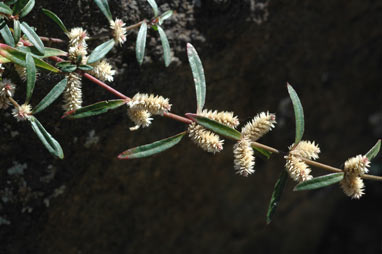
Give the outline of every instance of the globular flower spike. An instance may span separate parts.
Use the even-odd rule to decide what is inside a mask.
[[[122,45],[126,40],[126,25],[122,20],[117,18],[115,21],[111,20],[110,23],[110,28],[112,29],[112,33],[114,38],[114,41],[120,45]]]
[[[145,110],[149,112],[150,114],[155,115],[162,115],[166,112],[167,112],[171,110],[171,105],[168,98],[165,98],[161,96],[156,96],[152,94],[148,95],[149,94],[143,94],[137,93],[131,100],[128,104],[129,105],[131,109],[138,110]]]
[[[312,177],[310,174],[311,170],[308,166],[301,158],[308,159],[318,159],[318,155],[320,152],[320,148],[316,145],[314,141],[313,142],[309,141],[301,141],[296,145],[294,144],[289,147],[290,151],[288,155],[284,157],[286,159],[286,163],[285,167],[291,178],[297,182],[301,182],[312,179]]]
[[[204,150],[208,152],[214,153],[222,151],[223,149],[224,140],[221,140],[219,136],[216,134],[195,123],[189,124],[188,130],[189,136],[194,143]],[[238,120],[237,116],[234,116],[233,112],[224,112],[226,111],[221,112],[204,109],[199,115],[210,119],[226,125],[232,128],[236,128],[239,124],[239,120]]]
[[[256,141],[270,131],[275,127],[276,120],[276,116],[273,114],[268,113],[270,112],[262,112],[255,116],[253,120],[245,125],[242,129],[241,134],[245,137],[252,141]]]
[[[254,152],[251,146],[251,142],[246,138],[243,138],[237,142],[234,146],[233,150],[234,156],[234,170],[235,168],[237,174],[241,175],[246,177],[251,174],[254,173],[254,169],[255,161]]]
[[[360,177],[367,173],[370,166],[370,162],[366,156],[361,155],[357,155],[357,156],[350,158],[345,162],[344,171],[344,177],[342,181],[341,179],[340,185],[343,190],[345,194],[353,199],[359,199],[364,193],[364,184],[362,178]]]
[[[86,30],[82,29],[84,28],[77,27],[70,30],[67,34],[67,35],[69,39],[69,50],[68,48],[69,55],[69,59],[74,62],[76,62],[79,57],[82,59],[81,64],[86,64],[87,58],[86,60],[87,52],[87,45],[86,40],[90,38],[89,37]]]
[[[63,94],[64,102],[63,108],[65,111],[69,111],[74,110],[81,108],[82,104],[82,92],[81,88],[82,84],[82,79],[81,75],[74,72],[73,72],[66,75],[67,80],[67,85],[65,89]]]
[[[9,104],[10,104],[9,97],[13,97],[15,90],[15,84],[13,84],[10,80],[6,79],[2,79],[0,82],[0,109],[4,109],[8,108]]]
[[[133,131],[138,129],[141,127],[148,127],[153,119],[152,117],[151,119],[151,115],[147,110],[143,110],[128,108],[127,112],[130,119],[131,120],[135,123],[135,126],[131,127],[130,130]]]
[[[208,152],[215,153],[222,151],[223,149],[224,140],[220,140],[219,136],[207,130],[201,126],[195,123],[193,123],[188,126],[188,133],[191,140],[201,148],[206,151]]]
[[[23,121],[27,120],[32,113],[32,109],[30,105],[28,104],[24,104],[18,107],[16,107],[12,110],[12,114],[17,120],[18,121]]]
[[[102,60],[92,64],[93,68],[89,73],[99,79],[103,81],[107,81],[111,82],[115,79],[113,77],[117,71],[113,70],[112,71],[112,67],[106,60]]]

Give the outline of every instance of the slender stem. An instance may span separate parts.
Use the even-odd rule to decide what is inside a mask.
[[[66,43],[66,41],[58,38],[53,38],[40,36],[40,39],[43,41],[51,42],[56,43]]]
[[[142,20],[144,21],[140,21],[140,22],[133,25],[131,25],[127,27],[126,26],[126,31],[134,29],[140,27],[143,22],[147,20]]]
[[[132,99],[123,94],[101,81],[91,75],[87,73],[82,72],[82,75],[89,80],[103,88],[117,96],[128,101]],[[306,164],[313,166],[329,171],[338,173],[339,172],[343,172],[343,170],[321,163],[307,159],[301,158]],[[163,116],[186,124],[190,124],[193,122],[192,120],[172,113],[166,112]],[[252,145],[256,147],[261,148],[270,152],[281,155],[285,154],[285,153],[277,149],[257,142],[253,142]],[[382,181],[382,177],[378,176],[370,175],[365,174],[360,178],[372,180]],[[50,58],[58,62],[62,61],[64,60],[60,58],[55,56]]]
[[[12,97],[8,97],[8,100],[12,103],[15,108],[20,108],[20,106]]]
[[[126,101],[130,101],[131,99],[125,95],[116,90],[103,82],[99,80],[91,75],[87,73],[82,73],[83,76],[94,83],[110,92],[118,97],[123,98],[121,99],[126,99]]]
[[[250,144],[256,147],[261,148],[270,152],[277,154],[281,154],[282,152],[277,149],[274,148],[263,144],[256,142],[254,142]]]
[[[167,112],[165,112],[164,115],[165,117],[176,120],[180,122],[182,122],[186,124],[191,124],[193,121],[187,118],[185,118],[175,114]]]

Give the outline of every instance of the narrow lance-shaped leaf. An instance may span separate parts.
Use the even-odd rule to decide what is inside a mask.
[[[290,84],[287,84],[288,92],[290,96],[293,106],[295,115],[296,129],[295,144],[296,144],[301,141],[304,131],[304,114],[302,105],[300,100],[296,92]]]
[[[15,43],[12,33],[9,28],[8,25],[5,25],[0,31],[1,35],[5,42],[7,44],[13,47],[15,47]]]
[[[108,20],[109,22],[112,21],[112,17],[108,2],[107,0],[94,0],[97,5],[101,11],[105,16]]]
[[[22,18],[29,14],[31,12],[35,5],[35,0],[29,0],[28,2],[20,12],[19,16],[21,17],[19,18]]]
[[[186,133],[185,131],[174,136],[154,142],[154,143],[144,145],[129,149],[125,151],[118,155],[118,159],[131,159],[147,157],[164,151],[178,144]]]
[[[195,85],[196,92],[197,106],[197,113],[201,112],[203,108],[205,103],[206,91],[206,84],[203,66],[201,61],[196,50],[195,49],[190,43],[187,43],[187,53],[189,62],[192,72]]]
[[[68,118],[75,118],[73,119],[88,117],[97,115],[105,113],[110,110],[117,108],[125,104],[126,104],[127,101],[123,99],[119,99],[115,100],[103,101],[97,103],[80,108],[72,112],[68,115]]]
[[[154,14],[155,17],[159,15],[159,9],[156,2],[154,1],[156,0],[147,0],[151,7],[152,7]]]
[[[42,125],[34,116],[30,116],[28,119],[34,132],[36,133],[38,137],[50,153],[55,156],[61,159],[65,158],[64,157],[63,151],[60,145],[45,129]]]
[[[5,44],[0,43],[0,55],[8,59],[12,62],[22,66],[26,68],[26,62],[25,64],[26,58],[26,53],[19,50],[11,47]],[[36,57],[32,55],[36,66],[49,71],[54,72],[59,72],[60,70],[51,65]]]
[[[367,157],[370,162],[373,158],[375,158],[376,157],[380,150],[381,146],[381,140],[378,140],[376,144],[367,152],[365,156]]]
[[[136,45],[136,56],[137,60],[140,65],[143,63],[143,59],[144,57],[146,44],[147,28],[147,24],[144,20],[141,25],[137,36]]]
[[[19,41],[21,37],[21,31],[20,24],[19,20],[14,20],[14,27],[13,25],[14,33],[14,37],[15,43],[16,45]]]
[[[26,56],[26,64],[27,80],[26,99],[26,103],[29,103],[30,100],[35,86],[36,78],[36,68],[32,55],[29,53],[27,53]]]
[[[43,55],[38,55],[40,54],[36,48],[32,46],[31,47],[27,47],[23,46],[22,47],[18,47],[17,50],[18,50],[25,53],[31,53],[33,57],[41,59],[46,58],[53,56],[65,56],[68,54],[64,51],[56,48],[45,47],[45,54]]]
[[[300,183],[294,187],[293,191],[311,190],[328,186],[336,183],[341,181],[344,177],[344,173],[340,172],[341,173],[335,173],[329,174],[314,178],[311,179]]]
[[[22,22],[21,25],[21,29],[25,35],[26,35],[30,42],[34,45],[41,55],[44,55],[45,51],[43,42],[41,40],[34,30],[25,22]]]
[[[1,14],[12,15],[12,10],[9,6],[2,2],[0,2],[0,12]]]
[[[172,10],[169,10],[163,13],[159,16],[159,22],[158,20],[159,25],[163,25],[162,24],[164,21],[172,16],[173,12]]]
[[[40,102],[33,110],[32,113],[35,114],[39,113],[40,112],[46,108],[52,103],[62,94],[66,87],[67,83],[67,79],[65,78],[62,80],[53,87],[52,89]]]
[[[270,224],[272,220],[272,218],[275,213],[280,201],[286,182],[288,178],[288,173],[285,171],[287,170],[282,170],[280,176],[275,185],[269,205],[266,217],[266,220],[267,224]]]
[[[240,140],[241,136],[240,132],[226,125],[222,124],[218,122],[202,116],[199,116],[195,114],[187,113],[186,116],[194,120],[200,125],[216,133],[225,137],[230,138],[234,140]]]
[[[53,12],[47,9],[42,9],[43,13],[54,21],[63,31],[63,32],[67,33],[68,31],[68,30],[60,18]]]
[[[171,62],[171,52],[169,43],[166,35],[163,29],[159,26],[157,26],[158,31],[160,36],[161,43],[162,43],[165,66],[168,67]]]
[[[15,15],[19,14],[24,7],[25,7],[29,0],[20,0],[16,1],[14,6],[13,7],[13,15]]]
[[[89,64],[93,63],[101,59],[114,47],[115,43],[114,39],[112,39],[110,40],[105,42],[95,48],[90,55],[87,61],[88,65]]]

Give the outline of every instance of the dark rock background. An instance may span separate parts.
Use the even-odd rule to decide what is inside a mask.
[[[284,162],[277,155],[267,162],[257,158],[256,173],[246,179],[233,174],[232,141],[226,141],[224,152],[214,155],[204,153],[187,139],[171,150],[146,159],[127,161],[116,160],[116,155],[126,149],[170,136],[185,129],[185,125],[166,119],[156,118],[151,128],[130,132],[127,128],[132,125],[122,108],[101,116],[73,121],[61,119],[61,104],[57,103],[37,117],[61,143],[66,154],[63,161],[54,160],[45,150],[27,124],[16,122],[7,111],[0,115],[0,190],[2,198],[0,202],[0,253],[302,253],[380,253],[382,241],[380,200],[382,194],[380,182],[366,181],[366,195],[356,202],[345,196],[337,185],[321,190],[299,193],[292,192],[294,183],[289,181],[279,208],[271,225],[265,225],[265,215],[273,187]],[[278,127],[263,139],[263,143],[285,150],[294,139],[294,119],[286,88],[287,80],[293,85],[303,102],[306,120],[305,139],[316,140],[322,149],[320,161],[339,167],[347,158],[367,151],[382,135],[382,71],[382,3],[378,1],[302,1],[210,0],[201,1],[157,0],[162,10],[173,9],[177,14],[164,24],[176,60],[166,69],[162,63],[160,42],[154,30],[149,32],[146,58],[142,68],[136,63],[134,51],[136,32],[130,34],[124,47],[115,49],[108,57],[118,72],[113,86],[131,97],[138,91],[159,94],[171,98],[174,113],[194,112],[195,98],[191,73],[186,58],[185,44],[190,41],[197,49],[204,65],[207,81],[206,108],[235,111],[243,124],[260,111],[276,112],[278,119]],[[65,1],[39,0],[35,9],[26,19],[42,35],[65,38],[55,25],[40,12],[41,6],[55,11],[68,27],[83,26],[94,36],[107,30],[107,22],[92,1],[71,0]],[[131,25],[152,14],[146,1],[109,1],[113,15]],[[84,81],[85,105],[114,97],[90,82]],[[32,105],[36,104],[61,77],[45,73],[38,82]],[[373,163],[372,173],[381,175],[381,157]],[[25,94],[21,81],[14,78],[20,84],[16,96],[21,103]],[[15,165],[24,169],[22,174],[12,174]],[[91,49],[100,44],[97,40],[90,43]],[[326,172],[314,169],[314,175],[320,175]],[[11,70],[4,75],[15,76]]]

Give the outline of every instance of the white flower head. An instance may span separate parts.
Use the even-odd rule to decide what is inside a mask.
[[[255,116],[253,120],[245,125],[242,129],[241,134],[242,132],[242,135],[248,138],[252,141],[256,141],[270,131],[275,127],[276,119],[276,118],[275,114],[271,114],[268,112],[262,112]]]
[[[214,153],[219,152],[223,150],[223,146],[224,140],[220,140],[219,136],[212,132],[207,130],[201,126],[196,124],[197,123],[190,123],[188,127],[188,133],[191,140],[201,148],[206,151],[209,152]]]
[[[237,174],[239,174],[246,177],[251,174],[254,173],[254,169],[255,161],[254,152],[251,146],[251,142],[246,138],[239,140],[234,146],[233,150],[234,154],[234,169],[236,170]]]
[[[118,44],[121,45],[126,41],[126,29],[125,25],[127,25],[120,19],[116,19],[115,21],[111,20],[110,23],[110,27],[112,30],[113,36],[116,43],[120,43]]]
[[[6,79],[2,79],[0,82],[0,109],[7,109],[10,103],[8,97],[13,97],[15,90],[15,84],[13,84],[10,80]]]
[[[113,81],[114,78],[113,77],[117,71],[113,70],[112,71],[112,67],[106,60],[102,60],[92,64],[93,68],[89,73],[93,75],[97,78],[103,81],[109,81],[109,82]]]
[[[28,119],[32,113],[32,109],[30,105],[28,104],[24,104],[19,107],[12,110],[12,114],[17,120],[18,121],[24,121]]]

